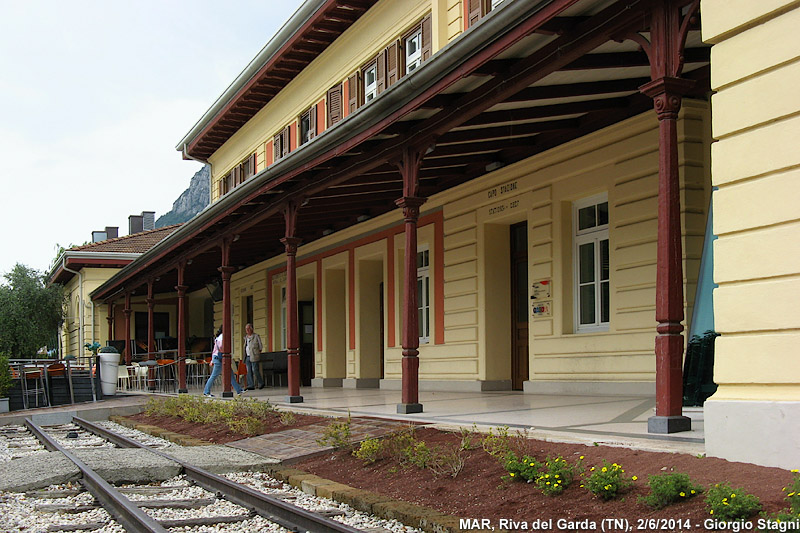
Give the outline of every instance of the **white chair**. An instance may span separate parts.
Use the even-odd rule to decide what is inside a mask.
[[[118,384],[117,388],[126,391],[130,388],[131,370],[135,368],[133,366],[129,367],[122,365],[118,365]]]

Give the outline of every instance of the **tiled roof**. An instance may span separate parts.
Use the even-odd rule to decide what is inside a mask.
[[[176,224],[167,226],[130,235],[109,239],[102,241],[74,247],[68,251],[105,252],[144,253],[169,235],[178,228],[182,224]]]

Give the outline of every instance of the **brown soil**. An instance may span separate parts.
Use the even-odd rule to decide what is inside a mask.
[[[178,417],[166,416],[158,416],[146,415],[144,412],[127,417],[131,420],[160,427],[178,433],[187,435],[217,444],[223,444],[243,439],[252,436],[231,431],[226,423],[203,424],[186,421]],[[295,419],[293,424],[289,425],[282,424],[277,416],[262,420],[264,424],[262,434],[266,434],[309,425],[327,420],[323,417],[304,415],[295,413]]]
[[[695,483],[705,486],[726,481],[759,497],[766,512],[772,514],[787,507],[782,489],[791,482],[793,475],[785,470],[684,454],[647,452],[623,448],[560,443],[515,439],[516,449],[541,459],[560,456],[573,463],[582,455],[586,470],[605,461],[621,464],[627,475],[639,477],[632,488],[618,499],[605,502],[595,497],[576,481],[559,496],[545,496],[531,484],[503,481],[504,470],[499,463],[481,448],[478,439],[472,439],[478,446],[464,453],[465,465],[456,479],[445,475],[437,477],[429,471],[383,459],[366,466],[349,451],[343,450],[307,459],[292,466],[334,481],[436,509],[442,512],[464,518],[488,519],[498,531],[504,524],[511,531],[534,529],[545,531],[579,530],[584,531],[615,531],[602,528],[603,519],[627,519],[633,531],[672,531],[705,530],[703,522],[710,518],[702,495],[655,512],[637,499],[647,494],[647,476],[671,471],[687,473]],[[142,416],[132,418],[209,440],[229,442],[237,437],[218,428]],[[461,443],[461,436],[426,428],[416,430],[416,437],[431,446],[453,449]],[[682,524],[641,522],[649,519],[688,520],[689,528]],[[508,527],[501,519],[525,522],[528,527]],[[298,416],[298,422],[312,423],[319,418]],[[553,520],[551,525],[536,523],[536,520]],[[572,525],[558,523],[559,518],[571,521]]]

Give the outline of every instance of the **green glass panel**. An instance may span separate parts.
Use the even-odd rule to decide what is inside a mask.
[[[579,230],[582,230],[593,227],[597,225],[596,212],[596,206],[592,205],[584,208],[579,209],[578,214],[578,222]]]
[[[593,285],[585,285],[580,287],[579,292],[580,324],[595,324],[595,286]]]
[[[579,283],[589,283],[595,281],[595,264],[594,243],[590,242],[579,246]]]
[[[599,242],[600,250],[600,280],[609,280],[609,243],[608,238]]]
[[[608,224],[608,202],[604,202],[597,205],[597,225],[600,226]]]

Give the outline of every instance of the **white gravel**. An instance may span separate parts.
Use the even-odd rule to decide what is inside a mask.
[[[22,425],[5,425],[0,428],[0,463],[4,463],[18,458],[48,453],[44,446]]]
[[[138,441],[146,446],[159,449],[180,446],[162,438],[153,436],[147,433],[121,425],[111,421],[103,421],[101,422],[96,422],[97,425],[109,430]]]

